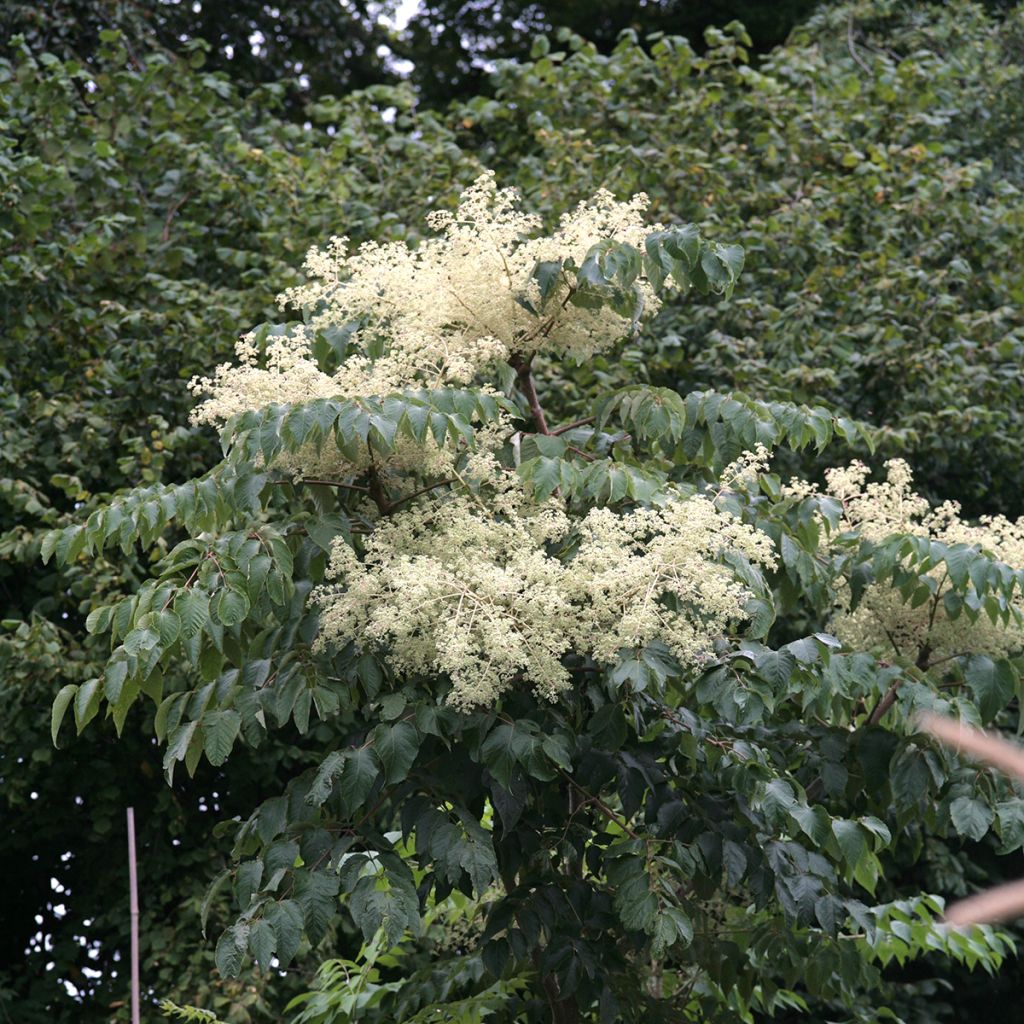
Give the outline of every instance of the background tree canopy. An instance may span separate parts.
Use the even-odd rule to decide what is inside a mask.
[[[229,358],[237,335],[277,316],[274,295],[297,283],[305,249],[330,237],[417,243],[429,211],[447,207],[487,167],[547,223],[598,189],[650,195],[652,218],[697,224],[709,240],[743,245],[747,264],[735,292],[667,304],[636,339],[575,367],[539,362],[535,376],[549,412],[559,423],[590,416],[596,399],[641,381],[662,389],[751,395],[741,428],[703,409],[690,426],[719,456],[731,431],[777,432],[771,402],[825,408],[833,445],[780,447],[773,470],[818,479],[825,464],[903,456],[929,500],[959,499],[966,514],[1024,515],[1022,329],[1024,13],[1019,5],[913,4],[866,0],[812,11],[809,4],[694,5],[560,4],[425,4],[401,34],[379,19],[380,4],[10,3],[0,14],[0,201],[2,344],[0,352],[0,859],[6,884],[0,952],[0,1014],[21,1022],[126,1020],[127,907],[123,811],[134,803],[140,821],[144,979],[157,996],[211,1009],[228,1022],[279,1020],[327,956],[353,960],[363,938],[355,919],[333,912],[303,937],[287,973],[246,963],[236,979],[214,971],[216,941],[248,897],[222,820],[277,813],[288,780],[317,777],[326,752],[359,724],[275,707],[261,739],[165,781],[156,705],[140,699],[119,723],[101,715],[76,737],[66,721],[54,749],[50,707],[61,688],[104,678],[111,645],[85,629],[89,613],[133,595],[185,533],[153,515],[145,546],[126,528],[124,544],[44,565],[39,554],[47,531],[81,521],[130,488],[183,484],[219,463],[215,433],[189,425],[188,379]],[[857,832],[848,851],[852,891],[865,898],[873,866],[877,903],[931,892],[954,896],[1020,872],[1024,819],[1013,794],[990,781],[976,794],[968,770],[927,750],[895,715],[848,743],[846,721],[818,706],[751,722],[725,703],[710,674],[693,711],[702,727],[763,744],[809,795],[777,791],[771,821],[807,814],[805,842],[817,853],[816,788],[834,815],[878,819],[898,841]],[[808,934],[795,930],[784,949],[796,964],[764,964],[765,985],[780,993],[774,1017],[811,1019],[870,1020],[882,1004],[910,1022],[1015,1012],[1021,972],[1012,958],[987,981],[936,956],[906,964],[864,952],[801,979]],[[777,685],[799,687],[799,655],[778,651],[818,629],[817,613],[794,600],[816,577],[797,555],[778,586],[785,609],[769,641]],[[985,722],[1017,726],[1020,688],[992,661],[942,683],[967,688]],[[475,902],[457,888],[434,908],[447,943],[472,945]],[[415,975],[430,992],[430,946],[377,966],[376,986]],[[639,727],[608,712],[589,734],[593,748],[616,757]],[[533,755],[529,742],[500,759],[492,739],[486,768],[512,792]],[[830,676],[838,694],[888,687],[884,673],[851,664]],[[300,1005],[305,1020],[343,1020],[328,971],[318,1002]],[[348,682],[374,702],[380,669],[361,662]],[[691,761],[715,803],[727,778],[716,764]],[[180,664],[163,667],[166,692],[191,692],[196,682]],[[295,580],[308,587],[324,558],[299,557]],[[485,977],[479,963],[454,983],[453,1002]],[[728,947],[715,935],[724,965],[769,952]],[[667,796],[653,811],[664,829],[682,828]],[[815,873],[797,862],[772,868],[784,880]],[[558,464],[534,452],[537,488]],[[622,786],[657,787],[637,765]],[[82,724],[97,711],[85,701],[67,712]],[[340,511],[319,495],[304,516]],[[385,1014],[397,1006],[386,987],[374,997]],[[731,1018],[762,1020],[768,1003]],[[468,760],[456,767],[470,779],[482,769]],[[453,739],[442,721],[431,744]]]

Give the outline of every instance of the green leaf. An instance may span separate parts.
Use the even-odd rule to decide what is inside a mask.
[[[381,877],[370,876],[359,879],[349,898],[349,908],[366,941],[370,942],[378,931],[383,931],[387,949],[395,946],[410,928],[416,929],[419,919],[419,902],[411,875],[406,867],[405,873],[389,871]]]
[[[832,831],[831,826],[832,822],[824,808],[819,805],[798,804],[791,809],[790,813],[801,829],[812,841],[817,846],[824,846],[827,842]]]
[[[288,801],[286,796],[279,796],[268,799],[261,805],[257,819],[257,832],[260,838],[264,843],[268,843],[285,829],[288,819]]]
[[[499,723],[488,735],[481,748],[482,760],[493,776],[505,789],[509,789],[513,771],[516,766],[527,762],[532,751],[538,741],[513,724]]]
[[[306,933],[311,944],[315,946],[323,937],[338,908],[337,897],[340,885],[338,876],[321,871],[304,870],[297,873],[294,896],[301,910]]]
[[[79,734],[98,712],[102,695],[102,691],[99,679],[90,679],[78,687],[74,695],[74,714],[77,730]]]
[[[983,721],[991,721],[1009,702],[1014,696],[1017,680],[1017,674],[1010,662],[1005,659],[995,661],[984,655],[974,655],[968,661],[964,669],[964,678],[978,707]]]
[[[784,692],[797,666],[797,660],[790,651],[783,649],[776,651],[770,651],[758,660],[757,665],[758,674],[777,692]]]
[[[238,736],[241,725],[241,715],[232,709],[207,712],[202,719],[203,746],[207,757],[211,764],[218,766],[226,761]]]
[[[541,261],[536,264],[532,273],[533,278],[537,281],[540,293],[542,310],[562,277],[562,261],[554,261]]]
[[[340,792],[350,812],[358,810],[364,805],[380,773],[378,754],[372,747],[363,747],[349,751],[341,775]]]
[[[249,933],[249,948],[261,969],[266,970],[270,968],[272,959],[277,946],[277,937],[273,927],[269,921],[261,919],[256,921],[251,925]]]
[[[210,606],[209,595],[204,591],[191,588],[184,591],[179,591],[174,603],[175,610],[180,620],[182,632],[185,637],[193,637],[201,634],[210,617]]]
[[[240,973],[246,950],[249,930],[249,925],[245,923],[239,923],[225,930],[218,941],[215,952],[215,962],[218,970],[224,978],[236,978]]]
[[[189,747],[199,725],[199,721],[189,721],[175,728],[169,735],[168,744],[163,761],[164,770],[170,772],[176,762],[184,760]]]
[[[230,627],[242,622],[248,614],[250,609],[249,599],[244,591],[222,587],[213,597],[210,603],[210,611],[214,619],[223,625]]]
[[[314,806],[320,806],[330,797],[335,780],[341,773],[348,755],[348,751],[332,751],[321,763],[305,798],[306,802]]]
[[[866,833],[860,824],[856,822],[842,819],[835,819],[832,823],[832,830],[844,860],[851,868],[855,868],[869,852]]]
[[[268,904],[264,911],[265,918],[273,928],[276,936],[276,955],[282,967],[287,967],[297,953],[301,940],[303,928],[303,913],[298,903],[290,899]]]
[[[214,902],[226,883],[230,880],[232,873],[230,868],[224,868],[207,888],[200,907],[200,920],[202,933],[205,939],[209,915]]]
[[[498,877],[498,868],[493,846],[491,834],[485,830],[468,814],[460,814],[464,831],[462,838],[455,851],[459,865],[469,876],[476,894],[480,896]]]
[[[407,722],[401,721],[392,724],[380,724],[371,732],[371,743],[384,768],[386,783],[393,784],[402,781],[406,778],[418,752],[419,744],[419,736],[415,727]]]
[[[392,721],[400,717],[407,704],[406,697],[403,693],[393,693],[385,696],[381,699],[381,716],[384,721]]]
[[[53,745],[57,747],[57,739],[60,727],[68,707],[77,693],[79,687],[75,684],[67,684],[61,688],[54,700],[51,712],[51,734]]]
[[[955,829],[959,835],[979,842],[987,833],[993,822],[994,814],[991,808],[979,800],[965,796],[960,796],[953,800],[950,806],[950,817]]]
[[[978,551],[976,547],[963,544],[958,544],[948,548],[944,558],[951,582],[959,589],[965,587],[969,579],[969,573],[971,565],[978,558]]]

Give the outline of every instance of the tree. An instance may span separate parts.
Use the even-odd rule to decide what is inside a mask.
[[[643,196],[620,204],[605,192],[567,214],[550,236],[486,175],[464,193],[458,211],[430,215],[436,239],[348,250],[342,238],[306,259],[311,282],[284,297],[303,311],[302,322],[260,327],[239,342],[236,362],[197,382],[199,422],[221,424],[225,460],[189,484],[141,488],[46,538],[41,553],[71,564],[116,544],[151,543],[171,527],[185,532],[134,596],[90,606],[89,632],[110,637],[112,656],[102,677],[64,688],[54,705],[55,731],[72,706],[80,729],[103,708],[118,721],[140,699],[152,700],[167,773],[227,762],[234,749],[293,727],[320,765],[296,775],[238,825],[232,876],[240,917],[217,941],[220,972],[235,976],[249,955],[263,966],[289,963],[304,936],[315,946],[342,911],[363,934],[363,952],[325,965],[324,990],[305,1002],[304,1021],[426,1019],[443,1005],[473,1020],[486,1008],[506,1020],[732,1020],[810,1005],[860,1021],[878,1019],[862,993],[884,991],[879,966],[939,952],[969,965],[999,966],[1007,939],[983,926],[963,935],[935,928],[941,900],[901,886],[895,866],[920,860],[931,832],[982,841],[994,827],[1007,850],[1024,843],[1020,800],[1005,783],[960,764],[914,731],[914,708],[954,710],[976,722],[999,718],[1020,684],[1023,571],[1024,523],[967,524],[911,494],[906,466],[893,462],[886,486],[864,486],[865,468],[834,472],[824,488],[783,483],[766,469],[772,447],[864,443],[864,429],[823,409],[708,392],[681,395],[644,385],[610,391],[570,424],[549,422],[532,369],[543,358],[595,359],[655,311],[666,288],[729,295],[744,263],[738,247],[704,240],[693,225],[645,226]],[[429,926],[459,916],[484,916],[479,936],[462,950]]]
[[[658,0],[640,5],[633,0],[606,0],[599,4],[580,4],[569,0],[478,2],[459,0],[432,0],[421,5],[397,43],[396,51],[412,62],[412,77],[427,102],[442,105],[454,97],[465,98],[489,91],[489,74],[497,60],[526,61],[536,38],[564,29],[588,39],[603,53],[612,51],[624,31],[641,40],[657,33],[685,36],[696,46],[702,46],[705,30],[740,21],[747,27],[757,51],[764,52],[783,42],[790,30],[816,6],[807,0],[789,0],[769,6],[742,0],[696,4],[687,0]]]
[[[231,845],[211,838],[213,824],[262,798],[294,753],[291,738],[167,789],[152,738],[152,715],[129,716],[117,743],[112,723],[52,749],[49,708],[57,690],[101,674],[109,652],[83,635],[82,601],[132,593],[149,566],[132,550],[61,570],[37,572],[41,536],[64,519],[91,512],[128,487],[186,482],[217,456],[210,436],[188,427],[185,382],[197,368],[227,359],[243,322],[272,314],[276,288],[297,281],[297,255],[343,220],[354,237],[407,237],[411,229],[386,211],[401,209],[412,222],[421,201],[415,194],[474,172],[440,124],[422,116],[410,148],[423,162],[382,178],[379,166],[406,122],[404,112],[389,126],[378,117],[381,105],[410,106],[406,90],[387,90],[332,106],[333,139],[321,128],[305,132],[280,115],[281,90],[269,87],[244,95],[201,67],[194,49],[173,60],[159,50],[128,53],[120,36],[108,32],[88,66],[19,46],[0,65],[0,229],[4,239],[0,291],[5,340],[0,356],[0,758],[0,862],[5,880],[0,1004],[24,1021],[126,1019],[124,977],[116,973],[127,952],[128,906],[124,877],[124,807],[136,803],[143,885],[143,952],[146,974],[168,997],[207,1003],[237,1024],[261,1015],[261,990],[276,979],[256,978],[223,984],[213,975],[213,950],[193,946],[205,884],[225,864]],[[211,927],[227,902],[226,893],[211,906]]]
[[[606,184],[621,196],[646,189],[657,216],[699,220],[703,234],[746,244],[747,268],[734,296],[665,304],[635,340],[572,367],[535,359],[534,378],[552,425],[589,415],[597,397],[643,379],[678,392],[743,389],[769,401],[750,407],[761,423],[774,401],[818,404],[875,421],[878,456],[904,455],[929,498],[966,497],[971,510],[1019,513],[1016,264],[1020,221],[1017,81],[1019,17],[993,23],[970,6],[859,5],[840,9],[819,18],[752,76],[741,37],[729,32],[693,60],[683,47],[660,46],[653,59],[629,40],[607,60],[570,37],[520,68],[502,67],[497,92],[441,115],[418,109],[409,89],[382,89],[312,105],[308,133],[280,120],[275,87],[244,96],[189,60],[114,45],[89,65],[14,52],[0,70],[0,105],[9,143],[1,161],[4,321],[10,345],[3,352],[0,543],[4,610],[2,733],[3,862],[11,959],[6,992],[21,1017],[79,1020],[108,1017],[104,1004],[73,1002],[58,981],[91,964],[76,935],[111,956],[124,946],[123,868],[112,857],[126,799],[148,806],[149,906],[167,921],[171,937],[146,929],[161,955],[146,963],[146,978],[170,998],[210,1005],[234,1021],[278,1012],[302,976],[253,973],[226,984],[211,972],[212,949],[200,948],[196,907],[229,851],[208,837],[215,801],[227,815],[245,809],[293,771],[297,734],[275,732],[254,755],[241,748],[218,770],[201,764],[194,782],[178,771],[172,796],[158,779],[125,768],[159,762],[147,713],[130,713],[118,745],[109,719],[50,749],[48,704],[61,687],[102,675],[109,651],[81,628],[93,602],[129,596],[150,571],[147,559],[109,547],[102,559],[40,570],[37,551],[47,528],[86,516],[136,484],[184,483],[218,458],[209,433],[187,426],[183,378],[226,359],[240,328],[272,315],[274,290],[297,282],[296,257],[310,242],[344,230],[353,240],[419,238],[427,209],[448,206],[484,161],[521,189],[550,226],[563,208]],[[894,892],[964,893],[1008,872],[995,829],[1014,820],[1008,804],[980,843],[951,834],[882,856]],[[991,983],[927,960],[884,974],[920,994],[934,975],[955,992],[928,998],[928,1013],[970,1017],[1016,987],[1007,968]],[[454,895],[432,907],[430,942],[407,951],[401,967],[427,968],[440,930],[465,932],[487,907]],[[776,473],[817,478],[823,459],[812,447],[775,450]],[[800,606],[780,619],[772,645],[810,634],[825,621]],[[354,959],[359,945],[344,914],[330,950]],[[39,913],[53,947],[19,960]],[[92,821],[112,823],[108,839],[83,829],[74,796],[87,798]],[[169,836],[196,847],[192,878],[185,877]],[[696,409],[702,432],[723,434],[717,407]],[[926,160],[887,152],[890,138],[925,147]],[[95,998],[123,996],[121,981],[106,974]],[[374,961],[378,984],[395,985],[395,967]],[[231,895],[221,887],[210,918],[214,931]],[[836,463],[851,458],[842,438],[825,453]],[[310,764],[324,756],[320,740],[304,742]],[[888,723],[914,691],[900,687]],[[930,805],[941,823],[948,790]],[[850,778],[858,779],[868,763],[858,752]],[[851,167],[842,160],[854,150],[870,156]],[[327,984],[321,1000],[350,997]],[[972,274],[950,261],[965,253]],[[72,889],[52,893],[49,877]]]
[[[394,4],[357,0],[345,4],[332,0],[309,0],[300,4],[272,4],[259,0],[234,0],[230,3],[160,2],[156,0],[52,0],[42,3],[13,0],[0,11],[0,54],[13,36],[21,35],[36,56],[48,53],[89,67],[102,49],[103,32],[119,32],[128,51],[141,68],[147,53],[157,47],[169,55],[179,54],[185,44],[204,44],[206,68],[227,73],[236,87],[247,91],[257,86],[288,81],[284,107],[292,118],[305,120],[310,96],[337,95],[397,80],[386,59],[393,36],[381,18]]]
[[[621,195],[646,190],[659,217],[670,211],[742,243],[749,254],[746,285],[733,299],[695,310],[670,303],[629,364],[594,367],[623,381],[641,364],[650,381],[684,393],[691,389],[743,390],[767,398],[816,403],[880,427],[877,459],[901,455],[913,464],[921,487],[935,502],[954,495],[972,512],[1023,513],[1019,373],[1019,276],[1011,254],[1021,247],[1021,106],[1013,101],[1021,78],[1022,10],[995,21],[971,3],[957,8],[866,3],[826,9],[755,68],[748,61],[749,38],[737,29],[711,35],[712,46],[700,56],[683,39],[663,38],[650,53],[628,38],[608,57],[579,39],[565,38],[531,62],[498,68],[494,98],[469,101],[461,110],[466,145],[477,145],[483,160],[521,188],[541,211],[604,186]],[[787,473],[821,472],[802,459],[787,463]]]

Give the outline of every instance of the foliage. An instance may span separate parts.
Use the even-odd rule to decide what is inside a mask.
[[[627,37],[608,57],[573,34],[532,63],[499,65],[495,97],[466,103],[463,120],[486,161],[545,210],[604,186],[617,193],[649,192],[654,217],[670,212],[743,245],[747,253],[746,287],[732,299],[702,308],[669,306],[627,366],[594,366],[603,383],[620,383],[640,366],[651,382],[685,394],[693,389],[740,390],[759,398],[825,405],[835,413],[883,427],[878,452],[908,458],[930,497],[957,496],[971,512],[1021,513],[1021,292],[1014,253],[1022,246],[1020,79],[1021,8],[996,21],[972,5],[917,6],[871,2],[826,9],[756,67],[748,63],[748,38],[740,28],[709,34],[710,49],[698,56],[684,39],[665,36],[648,51]]]
[[[419,381],[422,367],[403,357],[487,327],[513,374],[498,373],[492,349],[475,366],[475,379],[507,380],[513,418],[486,444],[470,429],[431,435],[426,426],[442,395],[468,425],[489,398],[437,382],[417,420],[407,400],[321,399],[232,414],[223,433],[227,453],[190,538],[166,552],[135,596],[91,608],[89,630],[110,636],[113,655],[103,676],[61,692],[54,707],[54,732],[71,706],[79,730],[104,707],[118,725],[139,699],[151,700],[166,770],[224,764],[236,742],[258,746],[281,728],[329,738],[318,767],[296,775],[237,827],[231,876],[239,916],[216,943],[219,971],[235,977],[247,961],[287,967],[304,939],[316,947],[343,911],[372,953],[327,965],[304,1020],[426,1019],[439,1002],[474,1020],[486,1011],[504,1019],[737,1020],[815,1004],[857,1019],[858,994],[882,985],[879,967],[935,952],[997,970],[1010,940],[989,930],[950,940],[935,928],[935,900],[907,903],[886,865],[919,858],[929,833],[983,841],[999,816],[1004,847],[1017,842],[1018,799],[1004,782],[979,776],[914,734],[912,710],[954,708],[970,719],[999,715],[1023,684],[1019,662],[989,659],[983,646],[930,660],[931,649],[845,648],[823,629],[865,600],[864,561],[870,555],[871,585],[913,602],[921,585],[952,619],[988,605],[996,628],[1017,619],[1024,577],[982,548],[922,548],[910,520],[883,521],[884,539],[842,520],[843,503],[768,474],[766,446],[723,467],[724,445],[763,413],[769,441],[827,444],[835,424],[821,410],[711,397],[716,416],[687,415],[687,400],[643,388],[599,403],[592,415],[551,432],[532,373],[538,325],[547,326],[543,352],[572,351],[576,314],[557,317],[527,297],[553,258],[515,261],[535,243],[501,234],[516,214],[485,177],[463,196],[455,253],[496,280],[490,291],[437,272],[429,259],[385,261],[407,278],[408,311],[388,307],[389,284],[364,290],[358,274],[330,278],[331,290],[298,292],[309,326],[287,359],[271,349],[260,387],[236,392],[243,411],[318,359],[314,339],[327,300],[383,335],[383,343],[351,351],[333,373],[338,388],[358,396],[383,362]],[[515,470],[527,439],[555,464],[593,461],[612,417],[623,419],[611,456],[643,468],[649,458],[664,476],[656,513],[622,493],[594,511],[578,491],[532,500]],[[562,312],[587,282],[586,314],[618,306],[633,281],[659,293],[667,283],[654,232],[645,243],[578,239],[588,255],[555,257],[554,264],[579,268],[558,309]],[[146,491],[46,537],[42,554],[70,563],[105,543],[141,541],[178,512]],[[455,955],[423,925],[424,904],[442,905],[454,891],[487,904],[482,932],[467,953]],[[324,577],[329,552],[339,600],[382,615],[337,629],[333,604],[307,600]],[[459,295],[466,312],[456,319],[419,304],[420,276]],[[705,506],[717,517],[718,542],[705,548],[676,512]],[[410,444],[452,449],[449,464],[395,458],[400,432]],[[322,463],[319,444],[339,449],[336,476],[304,489],[304,466]],[[478,651],[460,614],[465,601],[482,620],[500,623]],[[634,316],[590,321],[610,339],[627,331]],[[404,959],[429,949],[432,970],[409,973]],[[937,558],[947,566],[942,587],[926,587]],[[433,604],[440,632],[410,612]],[[183,489],[186,524],[202,485]],[[499,538],[518,522],[515,558]],[[729,292],[742,261],[722,260]],[[248,381],[254,356],[243,346],[240,381]],[[945,696],[962,668],[969,687]],[[704,432],[716,440],[680,445],[682,437]],[[468,552],[465,560],[435,562],[447,550]],[[814,630],[783,642],[801,619]],[[596,333],[583,358],[608,346]],[[552,658],[565,684],[548,686]],[[566,633],[539,661],[537,646]],[[509,253],[486,270],[492,246]]]
[[[640,41],[658,32],[684,36],[700,46],[706,29],[740,21],[747,27],[760,53],[784,41],[791,28],[814,10],[811,0],[783,0],[770,6],[748,0],[718,0],[714,3],[697,3],[692,0],[655,0],[640,5],[630,0],[604,0],[599,4],[582,5],[571,0],[504,0],[470,4],[457,0],[427,0],[421,4],[397,42],[396,51],[412,62],[412,77],[426,101],[445,104],[454,97],[463,98],[490,91],[487,70],[496,60],[524,60],[545,54],[550,47],[546,36],[559,28],[584,36],[603,53],[611,51],[624,33]]]
[[[155,49],[173,60],[184,44],[201,44],[207,70],[227,72],[235,85],[248,91],[257,86],[279,83],[285,84],[284,103],[290,116],[300,119],[307,116],[310,96],[335,95],[397,80],[386,59],[392,35],[380,18],[393,4],[360,0],[344,4],[326,0],[273,6],[258,0],[233,0],[229,3],[165,3],[154,0],[126,3],[116,0],[11,0],[0,12],[0,52],[9,39],[21,34],[36,57],[46,53],[89,66],[99,57],[105,32],[119,32],[137,69],[144,72]]]
[[[440,0],[420,4],[402,33],[389,28],[398,6],[394,0],[339,2],[324,0],[274,6],[258,0],[234,0],[230,3],[169,3],[149,0],[10,0],[0,12],[0,49],[13,35],[24,34],[32,51],[90,64],[100,46],[102,31],[117,30],[124,36],[135,60],[142,64],[154,48],[177,54],[184,42],[206,41],[206,68],[225,72],[242,89],[286,81],[288,116],[303,121],[312,102],[385,83],[396,84],[400,72],[409,74],[419,94],[433,107],[445,108],[453,97],[466,98],[489,90],[487,69],[496,58],[528,59],[535,37],[563,26],[587,36],[605,53],[613,48],[621,31],[631,31],[641,38],[653,32],[677,33],[699,41],[705,28],[739,19],[747,25],[761,52],[781,42],[796,22],[814,9],[811,0],[785,0],[769,9],[748,0],[702,3],[661,0],[640,5],[624,0],[605,0],[598,6],[554,0],[538,3],[509,0],[469,3]]]
[[[297,279],[294,267],[306,245],[331,231],[341,215],[353,237],[404,237],[409,230],[386,210],[417,210],[414,190],[451,177],[466,163],[441,129],[419,118],[417,142],[401,141],[431,166],[379,177],[380,158],[405,124],[383,125],[376,111],[382,102],[408,103],[402,94],[362,95],[331,109],[336,135],[303,131],[275,115],[281,91],[270,87],[243,100],[225,81],[183,59],[150,52],[141,71],[115,35],[107,34],[90,67],[18,48],[0,66],[0,231],[3,237],[0,285],[5,341],[0,357],[0,633],[2,716],[0,856],[6,879],[1,991],[24,1020],[127,1018],[117,960],[127,947],[127,893],[123,876],[124,806],[136,804],[143,872],[143,954],[147,977],[159,993],[182,1000],[211,1000],[234,1024],[264,1012],[259,986],[218,981],[211,973],[213,951],[192,944],[203,883],[222,867],[225,847],[210,840],[211,821],[261,799],[281,765],[298,756],[289,736],[261,753],[166,788],[151,737],[151,715],[129,718],[117,745],[106,728],[52,749],[49,706],[56,692],[102,674],[108,652],[81,633],[91,602],[129,596],[149,569],[132,541],[119,551],[56,571],[36,572],[43,532],[69,515],[87,517],[119,491],[143,485],[136,512],[164,515],[171,505],[190,529],[216,519],[225,506],[216,484],[184,484],[215,459],[216,441],[185,425],[191,401],[183,386],[194,371],[230,354],[242,322],[272,313],[275,289]],[[151,520],[147,541],[169,539],[164,520]],[[234,479],[239,499],[249,483]]]
[[[234,982],[217,978],[194,930],[202,882],[218,874],[227,851],[210,833],[211,814],[242,816],[268,799],[237,850],[242,862],[264,847],[264,891],[293,830],[316,861],[323,838],[313,823],[347,814],[341,788],[363,801],[360,826],[437,834],[422,855],[404,845],[406,862],[468,887],[489,843],[507,851],[517,815],[568,816],[563,862],[579,847],[604,870],[627,832],[587,847],[606,808],[640,810],[628,827],[684,845],[695,942],[678,937],[659,974],[638,966],[639,934],[614,949],[609,973],[630,964],[629,995],[648,977],[641,1013],[682,979],[704,1014],[758,999],[784,1017],[806,1001],[819,1019],[872,1014],[882,997],[907,1021],[992,1010],[992,987],[975,985],[929,953],[902,971],[852,937],[825,941],[830,903],[809,923],[798,870],[838,900],[892,901],[930,892],[962,894],[1006,871],[998,852],[1021,848],[1016,794],[988,775],[969,772],[910,731],[905,714],[925,704],[1012,726],[1020,659],[980,649],[922,671],[915,653],[837,651],[821,638],[837,596],[876,579],[927,609],[944,551],[905,539],[865,547],[821,544],[838,510],[828,497],[785,495],[782,480],[869,453],[906,456],[926,497],[963,499],[966,511],[1020,513],[1020,204],[1019,7],[995,21],[975,7],[870,3],[828,9],[754,69],[739,29],[710,34],[702,56],[670,38],[644,49],[628,37],[607,57],[569,34],[496,71],[494,92],[438,114],[416,108],[412,90],[380,87],[339,99],[314,95],[308,131],[289,124],[288,92],[272,84],[243,97],[187,47],[177,60],[108,34],[86,61],[48,55],[35,37],[0,64],[2,295],[7,342],[0,361],[3,641],[2,859],[9,882],[1,995],[26,1019],[103,1019],[125,992],[113,955],[125,947],[126,899],[114,852],[126,801],[137,804],[149,889],[143,900],[146,979],[160,995],[210,1006],[233,1022],[279,1014],[304,977],[248,969]],[[299,282],[294,268],[307,245],[342,231],[354,241],[419,239],[427,210],[449,206],[483,161],[547,220],[598,188],[651,194],[653,216],[746,247],[745,275],[731,298],[673,301],[636,338],[573,367],[538,359],[531,369],[551,423],[575,424],[555,439],[519,434],[518,472],[533,500],[562,499],[575,516],[598,504],[618,512],[708,483],[758,441],[774,449],[773,473],[722,497],[777,543],[773,632],[687,685],[679,725],[656,715],[653,700],[683,701],[671,662],[657,646],[638,653],[564,709],[510,697],[509,722],[480,713],[458,728],[449,708],[402,723],[419,698],[369,655],[343,654],[338,672],[308,649],[316,613],[304,604],[337,536],[363,537],[366,517],[345,489],[281,479],[245,458],[201,478],[218,457],[210,434],[186,427],[185,379],[227,358],[241,329],[273,317],[272,292]],[[124,604],[123,616],[147,614],[133,597],[155,563],[189,535],[210,532],[236,576],[201,630],[206,662],[162,667],[169,703],[160,724],[197,773],[164,787],[152,738],[155,712],[138,699],[115,743],[102,691],[128,701],[134,689],[83,624],[95,606]],[[559,886],[522,893],[464,973],[451,973],[439,926],[374,960],[384,986],[411,970],[402,1006],[430,1007],[440,992],[471,1014],[508,942],[507,1012],[537,1013],[535,970],[520,948],[542,934],[552,948],[545,969],[593,987],[584,954],[620,921],[621,907],[595,896],[582,945],[559,946]],[[401,766],[411,722],[424,788],[459,782],[462,816],[401,823],[389,813],[403,786],[344,751],[381,725]],[[1012,613],[1017,591],[999,592],[1005,570],[971,543],[952,552],[956,614],[987,616],[990,596]],[[401,922],[403,887],[362,864],[360,914]],[[323,926],[335,906],[318,880],[270,928],[292,938],[297,914]],[[303,970],[327,950],[356,963],[361,930],[346,911],[318,954],[297,953]],[[68,718],[98,716],[78,739],[65,723],[57,753],[50,746],[50,700],[63,691]],[[71,562],[37,568],[44,532],[75,521],[60,552]],[[267,610],[293,624],[243,650],[237,639]],[[345,334],[315,338],[317,356],[331,373],[344,353]],[[263,429],[316,429],[302,411],[278,412]],[[159,622],[135,635],[136,657],[164,648]],[[236,665],[252,706],[221,708]],[[913,925],[915,954],[935,938],[927,905]],[[347,992],[344,970],[324,978],[328,1013]],[[232,894],[222,881],[207,908],[218,930]],[[763,880],[761,911],[741,914],[751,878]],[[185,582],[199,549],[184,547],[170,579]],[[972,953],[995,965],[1004,948],[984,935]],[[863,920],[836,917],[835,935],[869,934]],[[567,731],[579,739],[554,757],[543,741]],[[248,572],[261,540],[279,554]],[[296,649],[276,673],[263,651]],[[867,818],[886,822],[891,840],[862,829]],[[741,865],[732,845],[759,832]],[[97,948],[100,979],[79,974]],[[394,1013],[393,989],[368,1014]],[[562,830],[517,853],[526,862]],[[61,977],[92,1001],[71,1003]],[[244,938],[266,952],[267,927]],[[472,906],[486,915],[500,890]],[[240,952],[235,929],[221,955]]]

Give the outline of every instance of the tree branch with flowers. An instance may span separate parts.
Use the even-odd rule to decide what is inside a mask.
[[[330,943],[353,954],[330,960],[297,1021],[425,1020],[446,1006],[503,1020],[738,1020],[853,994],[878,981],[882,964],[938,950],[969,963],[998,964],[1008,948],[998,932],[978,930],[966,948],[944,940],[929,897],[895,891],[885,871],[925,789],[949,806],[953,825],[973,837],[1005,792],[974,792],[961,765],[930,761],[910,714],[923,705],[989,719],[1003,712],[1019,684],[1022,564],[1019,523],[963,524],[952,506],[933,511],[912,493],[909,468],[893,463],[887,484],[870,484],[859,464],[829,473],[823,485],[782,481],[770,471],[775,448],[870,443],[870,431],[821,407],[637,385],[560,406],[566,424],[551,430],[534,369],[560,373],[610,354],[683,293],[728,299],[744,266],[740,248],[705,238],[694,225],[647,225],[645,196],[621,202],[605,191],[572,209],[549,231],[487,173],[464,192],[456,210],[431,214],[433,236],[413,245],[369,243],[350,253],[342,237],[307,256],[308,283],[280,297],[302,319],[250,331],[231,362],[194,381],[196,424],[219,428],[225,458],[203,478],[174,488],[141,488],[47,540],[43,553],[68,561],[139,542],[158,548],[153,575],[132,597],[92,612],[87,626],[112,638],[106,675],[61,691],[54,706],[54,738],[70,708],[80,729],[105,708],[118,728],[144,696],[150,701],[167,772],[224,763],[237,743],[256,745],[273,729],[294,735],[299,769],[235,828],[232,877],[239,916],[217,940],[217,965],[230,976],[251,956],[265,971],[286,966],[300,948]],[[465,945],[441,940],[454,919],[472,922]]]

